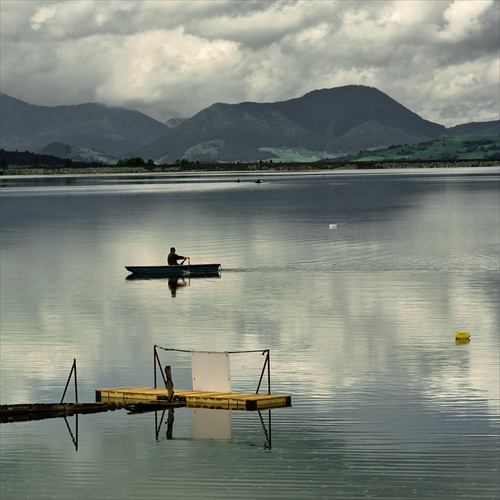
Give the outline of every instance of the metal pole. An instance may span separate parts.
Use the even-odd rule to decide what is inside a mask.
[[[157,388],[156,368],[157,356],[156,345],[154,345],[154,388]]]
[[[60,403],[61,404],[63,403],[71,378],[73,371],[75,371],[75,396],[76,402],[78,402],[77,391],[76,369],[76,359],[74,359],[74,361],[64,390],[63,393]]]
[[[267,353],[267,354],[262,370],[258,384],[256,391],[256,394],[258,394],[261,385],[265,370],[266,366],[267,363],[268,367],[268,394],[270,394],[270,382],[269,375],[270,377],[269,366],[269,356],[270,350],[266,350],[262,352],[262,354]]]
[[[77,378],[77,374],[76,359],[74,359],[73,368],[74,366],[74,375],[75,393],[75,402],[78,403],[78,393]]]
[[[155,345],[154,348],[154,388],[157,388],[157,364],[160,371],[165,386],[166,388],[167,381],[164,374],[161,366],[161,362],[156,348],[160,346]]]
[[[267,353],[267,364],[268,374],[267,372],[268,378],[268,394],[271,394],[271,390],[270,373],[270,350],[268,350]]]

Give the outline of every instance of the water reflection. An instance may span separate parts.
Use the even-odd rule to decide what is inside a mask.
[[[175,297],[177,293],[177,289],[180,287],[184,287],[188,285],[188,284],[184,278],[169,278],[168,281],[168,286],[171,292],[172,297]]]
[[[1,399],[7,403],[58,400],[68,358],[81,360],[81,394],[93,395],[96,387],[151,386],[151,345],[185,346],[199,350],[247,350],[267,346],[273,350],[273,391],[293,394],[294,408],[273,412],[273,453],[253,453],[250,447],[270,441],[269,417],[262,413],[269,437],[263,432],[257,413],[231,412],[231,442],[194,438],[195,412],[184,408],[165,415],[158,432],[150,413],[129,418],[126,412],[80,416],[80,451],[68,458],[68,442],[59,439],[62,421],[56,419],[5,425],[1,430],[2,499],[49,496],[64,500],[85,491],[94,498],[156,498],[164,493],[165,461],[169,459],[169,495],[176,498],[248,498],[248,486],[257,475],[269,498],[485,498],[498,498],[499,353],[499,172],[469,171],[345,173],[322,176],[265,176],[258,186],[254,177],[211,178],[209,182],[171,182],[78,180],[78,186],[22,183],[1,189]],[[198,259],[222,263],[224,279],[179,280],[175,285],[167,280],[124,281],[124,264],[133,261],[146,265],[162,262],[172,234],[180,247],[194,249]],[[261,368],[239,358],[231,374],[239,390],[254,390]],[[169,355],[178,387],[190,387],[191,371],[178,354]],[[455,331],[471,331],[470,343],[456,345]],[[222,438],[228,427],[220,424]]]
[[[163,280],[167,279],[168,287],[170,291],[171,297],[176,297],[178,290],[187,287],[191,286],[191,280],[199,280],[206,279],[221,278],[221,274],[218,273],[199,276],[195,276],[186,278],[184,277],[172,277],[168,278],[162,277],[152,277],[142,276],[135,274],[131,274],[125,277],[126,281],[138,281],[159,280]]]
[[[230,410],[203,408],[193,408],[193,420],[192,439],[197,440],[201,440],[231,442],[231,433],[232,411]],[[166,440],[177,439],[174,435],[174,424],[176,412],[175,408],[169,408],[161,411],[154,410],[155,430],[156,441],[160,441],[162,437],[162,431],[166,426],[165,435]],[[266,450],[272,450],[271,429],[271,410],[259,410],[255,412],[250,412],[253,416],[257,413],[264,439],[263,448]],[[181,434],[180,439],[185,439],[189,437]],[[178,415],[186,409],[182,409],[177,412]]]
[[[67,429],[69,433],[75,449],[75,451],[78,451],[78,440],[79,436],[78,425],[78,414],[76,414],[75,417],[75,425],[74,434],[73,432],[67,417],[64,417],[64,419]]]
[[[178,439],[182,440],[191,439],[196,440],[232,442],[232,410],[201,408],[181,408],[176,410],[172,407],[161,410],[155,409],[151,410],[144,406],[131,404],[128,408],[128,415],[134,415],[146,413],[154,413],[154,420],[155,438],[158,443],[161,439],[172,440]],[[8,420],[2,420],[3,424],[17,425],[21,423],[35,420],[56,419],[62,418],[76,452],[79,448],[79,414],[77,413],[72,417],[59,413],[45,415],[37,414],[30,414]],[[252,428],[260,427],[263,441],[262,447],[266,450],[272,450],[271,433],[271,409],[252,412],[245,412],[254,424],[249,423]],[[178,420],[188,416],[192,423],[192,430],[190,434],[186,433],[187,427],[182,425],[178,437],[174,433],[174,424],[176,416]],[[120,410],[107,412],[112,416],[117,415]],[[103,413],[101,410],[95,413]],[[85,415],[91,415],[88,411]],[[186,412],[192,414],[187,416]]]

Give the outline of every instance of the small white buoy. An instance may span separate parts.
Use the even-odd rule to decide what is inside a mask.
[[[337,228],[337,224],[329,224],[329,229],[335,229]]]

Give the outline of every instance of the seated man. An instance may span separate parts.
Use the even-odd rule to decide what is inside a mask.
[[[190,258],[187,256],[181,256],[176,254],[176,249],[173,247],[170,248],[170,253],[168,254],[167,261],[168,265],[179,265],[178,260],[182,259],[181,266],[185,261],[185,260]]]

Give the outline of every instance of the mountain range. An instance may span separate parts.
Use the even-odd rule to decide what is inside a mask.
[[[353,85],[312,91],[299,98],[273,103],[244,102],[237,104],[215,103],[188,119],[174,119],[164,124],[136,111],[93,104],[48,107],[32,105],[0,93],[0,148],[7,150],[21,150],[49,154],[64,154],[68,157],[77,150],[82,159],[87,152],[93,159],[106,157],[105,161],[112,162],[114,158],[138,157],[158,163],[172,164],[179,160],[206,162],[309,161],[355,154],[363,150],[374,150],[402,144],[415,144],[445,137],[473,135],[499,136],[500,121],[464,124],[450,128],[425,120],[382,92],[372,87]]]
[[[117,157],[129,154],[165,135],[171,128],[139,112],[115,107],[108,107],[93,103],[50,107],[33,105],[0,93],[0,147],[7,150],[24,150],[35,152],[55,142],[77,147],[87,148]]]

